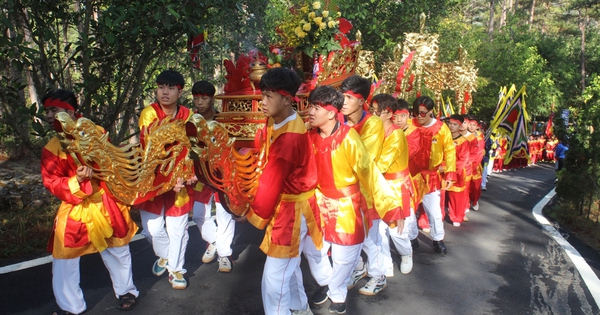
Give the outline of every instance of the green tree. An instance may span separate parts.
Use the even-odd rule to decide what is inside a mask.
[[[55,1],[7,0],[2,5],[3,13],[0,17],[3,33],[11,35],[0,38],[2,53],[0,57],[6,67],[2,69],[1,82],[4,93],[0,93],[0,121],[6,123],[15,137],[28,144],[30,130],[26,122],[42,112],[39,105],[32,107],[38,100],[37,95],[54,88],[63,88],[75,91],[79,96],[81,112],[108,130],[114,142],[121,142],[136,132],[136,114],[146,101],[153,99],[154,79],[159,71],[170,67],[190,75],[192,80],[199,76],[210,78],[215,77],[215,69],[229,53],[246,52],[250,47],[265,46],[260,34],[266,34],[262,17],[269,1],[250,0],[244,1],[181,1],[162,0],[126,3],[111,0],[91,1]],[[201,52],[202,73],[198,74],[193,68],[186,48],[188,39],[206,30],[209,36]],[[36,133],[43,135],[44,129],[34,123]],[[35,151],[35,145],[29,143],[30,150]],[[32,96],[28,101],[26,91]]]

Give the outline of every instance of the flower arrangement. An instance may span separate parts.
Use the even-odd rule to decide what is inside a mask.
[[[312,57],[315,52],[326,56],[328,52],[340,49],[342,49],[336,37],[340,32],[338,28],[341,14],[335,6],[326,1],[315,0],[317,1],[308,1],[291,8],[289,13],[284,17],[284,21],[279,28],[279,32],[283,38],[282,46],[294,47]]]

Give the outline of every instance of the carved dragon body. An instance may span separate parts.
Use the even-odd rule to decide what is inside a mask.
[[[67,113],[58,113],[55,118],[59,137],[63,150],[73,158],[77,164],[87,166],[93,169],[94,177],[102,182],[102,187],[106,189],[117,199],[126,204],[135,205],[172,189],[178,178],[188,179],[192,177],[193,162],[188,159],[176,159],[181,152],[188,152],[190,145],[182,121],[176,120],[171,121],[167,120],[158,121],[150,125],[146,136],[146,146],[145,150],[138,144],[131,144],[120,147],[111,144],[106,133],[89,119],[83,118],[73,121]],[[155,177],[157,169],[161,178]]]
[[[268,149],[266,140],[261,143],[258,150],[251,149],[244,152],[237,150],[234,146],[235,138],[230,138],[227,129],[216,121],[206,121],[200,114],[195,114],[188,120],[186,127],[192,150],[190,155],[192,159],[197,160],[196,169],[199,178],[203,177],[209,185],[223,192],[226,196],[229,209],[236,215],[243,215],[247,212],[249,205],[254,199],[258,185],[258,179],[266,162]]]

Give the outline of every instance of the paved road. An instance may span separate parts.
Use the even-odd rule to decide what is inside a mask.
[[[571,261],[557,243],[546,234],[531,214],[533,206],[553,188],[554,171],[550,165],[537,165],[529,168],[492,175],[487,192],[483,192],[480,211],[468,213],[470,221],[458,228],[446,223],[447,255],[434,254],[428,234],[420,233],[419,238],[421,246],[415,251],[413,272],[403,276],[396,268],[396,276],[388,279],[389,287],[375,297],[368,297],[358,294],[358,286],[349,293],[347,314],[437,314],[599,314],[600,310]],[[190,239],[186,259],[190,287],[183,291],[172,290],[165,276],[155,278],[150,271],[155,258],[149,245],[143,240],[132,243],[134,280],[141,293],[137,308],[125,314],[263,314],[260,293],[260,280],[265,257],[257,247],[262,237],[261,232],[246,224],[238,225],[234,248],[234,268],[231,274],[217,273],[217,263],[201,264],[203,245],[197,227],[190,227]],[[52,294],[50,265],[46,264],[26,270],[0,275],[0,314],[48,314],[56,308]],[[88,306],[87,314],[117,314],[116,300],[112,294],[109,277],[97,254],[82,258],[81,283]],[[597,274],[600,268],[600,256],[569,237]],[[305,271],[305,286],[309,296],[317,288],[309,273]],[[328,302],[319,307],[311,307],[315,314],[327,314]]]

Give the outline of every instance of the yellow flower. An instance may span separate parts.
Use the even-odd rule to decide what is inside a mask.
[[[315,17],[313,21],[316,25],[320,25],[322,23],[322,19],[324,18],[320,17],[316,17],[316,19]]]
[[[302,32],[302,28],[299,26],[295,28],[294,31],[297,35],[299,32]]]
[[[338,11],[337,13],[337,17],[341,17],[341,12]]]
[[[322,14],[322,16],[326,18],[327,16],[328,18],[329,12],[330,11],[323,11]]]
[[[306,5],[307,6],[303,6],[301,9],[301,10],[303,13],[307,13],[309,9],[310,8]]]
[[[320,31],[321,30],[325,29],[327,25],[325,24],[327,23],[320,23],[319,26]]]
[[[307,23],[303,25],[303,30],[308,32],[309,31],[311,30],[311,26],[310,23]]]
[[[336,22],[332,20],[330,20],[327,25],[328,25],[329,28],[334,28],[336,26]]]
[[[309,21],[313,21],[311,20],[315,19],[316,15],[315,12],[310,12],[308,15],[308,16]]]
[[[297,34],[299,38],[304,38],[306,35],[306,33],[301,31],[301,32]]]
[[[317,10],[321,8],[321,3],[320,1],[316,1],[315,3],[314,1],[312,5],[313,9]]]

